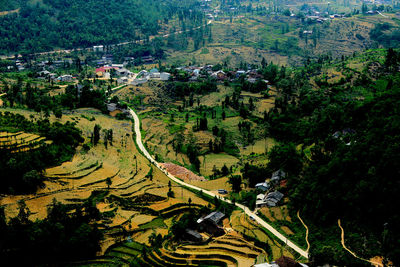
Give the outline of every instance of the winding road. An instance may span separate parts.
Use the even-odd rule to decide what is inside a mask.
[[[230,200],[223,197],[218,196],[211,192],[196,186],[187,183],[177,178],[164,169],[162,167],[156,160],[152,157],[144,146],[142,142],[140,127],[140,121],[137,115],[133,110],[129,108],[129,111],[132,116],[134,120],[134,128],[136,136],[136,142],[139,149],[141,150],[145,157],[173,181],[181,185],[192,189],[197,191],[201,191],[206,194],[212,197],[216,196],[224,202],[232,204]],[[276,237],[298,253],[302,256],[308,259],[308,251],[303,250],[274,228],[258,216],[247,207],[239,203],[235,203],[236,206],[244,211],[248,216],[252,216],[258,223],[269,231]]]

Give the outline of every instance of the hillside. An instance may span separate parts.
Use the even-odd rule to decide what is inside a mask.
[[[177,19],[177,15],[188,14],[189,9],[195,9],[195,1],[186,1],[182,4],[181,1],[171,0],[161,2],[154,0],[147,1],[139,0],[107,1],[91,0],[87,1],[79,0],[67,1],[58,0],[54,1],[45,0],[34,3],[25,2],[18,5],[11,2],[7,9],[19,7],[19,12],[0,17],[0,33],[2,40],[0,47],[0,54],[7,54],[15,52],[24,52],[28,53],[52,50],[56,48],[67,48],[86,47],[98,44],[112,44],[124,41],[139,39],[156,34],[161,28],[161,23],[166,23],[170,20]],[[189,22],[201,23],[203,17],[193,11],[192,16],[185,16]]]
[[[299,210],[310,229],[311,257],[318,264],[330,263],[340,265],[364,266],[362,262],[344,250],[340,242],[339,218],[346,232],[345,239],[346,245],[366,260],[380,254],[397,263],[399,232],[396,227],[399,219],[393,204],[400,186],[395,179],[400,169],[394,164],[398,159],[398,106],[399,94],[398,79],[399,53],[394,50],[372,50],[335,60],[324,58],[307,62],[301,67],[289,70],[270,64],[259,67],[258,74],[272,83],[267,93],[258,91],[261,85],[255,86],[245,82],[246,78],[232,76],[214,84],[206,79],[190,83],[172,81],[165,83],[151,82],[145,85],[127,87],[117,93],[119,97],[135,107],[140,113],[145,144],[159,161],[178,163],[208,178],[206,182],[191,181],[188,177],[185,181],[215,192],[225,188],[231,198],[250,207],[255,204],[255,196],[262,192],[254,189],[255,184],[264,182],[274,170],[283,169],[289,174],[286,183],[275,186],[289,198],[277,210],[259,210],[268,218],[287,208],[292,219]],[[294,221],[281,220],[278,225],[288,226],[296,239],[300,230]],[[130,98],[133,92],[141,101]],[[226,74],[236,71],[225,67]]]
[[[0,0],[0,12],[5,11],[7,11],[16,9],[20,7],[20,2],[23,2],[20,0]]]

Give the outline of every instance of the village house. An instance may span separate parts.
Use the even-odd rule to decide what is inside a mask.
[[[160,79],[160,72],[151,72],[150,74],[150,78],[155,79]]]
[[[228,78],[225,72],[221,70],[217,71],[211,74],[211,77],[216,79],[219,80],[227,80]]]
[[[277,206],[278,202],[280,202],[284,195],[282,193],[278,191],[276,191],[268,193],[265,199],[266,203],[269,207],[273,207]]]
[[[168,81],[170,79],[171,75],[171,74],[166,72],[162,72],[161,74],[160,72],[160,80],[164,81]]]
[[[117,67],[107,66],[102,66],[104,67],[97,68],[95,71],[97,77],[109,79],[111,77],[110,73],[112,69],[113,69],[117,70],[118,68]]]
[[[147,81],[148,83],[148,79],[146,78],[140,78],[138,79],[134,79],[131,83],[131,84],[136,86],[142,84],[146,83]],[[149,77],[148,75],[147,77]]]
[[[261,190],[265,192],[266,191],[270,188],[270,185],[266,182],[262,182],[264,183],[259,183],[255,185],[255,188]]]
[[[279,191],[275,191],[267,194],[266,195],[262,194],[257,195],[256,204],[256,208],[267,207],[265,206],[273,207],[278,206],[276,205],[280,202],[284,195],[280,192]]]
[[[121,69],[116,69],[116,71],[115,72],[117,76],[122,77],[128,77],[132,75],[132,72],[128,70],[125,68],[119,68]]]
[[[58,76],[57,80],[63,82],[72,82],[73,80],[73,79],[72,75],[63,75],[59,77]]]
[[[104,46],[103,45],[99,45],[97,46],[93,46],[93,51],[96,52],[104,52]]]
[[[185,235],[184,236],[185,240],[189,240],[195,242],[201,242],[203,239],[201,235],[196,231],[190,229],[186,229],[185,231]]]
[[[277,183],[286,177],[286,173],[282,170],[281,169],[279,170],[274,172],[271,177],[271,182],[275,184]]]
[[[225,216],[225,214],[221,212],[217,211],[215,211],[206,216],[201,218],[197,220],[199,227],[198,227],[200,231],[203,231],[214,236],[219,236],[224,234],[225,233],[223,228],[222,227],[218,225],[222,220]]]
[[[117,83],[120,84],[124,84],[128,83],[128,78],[126,77],[121,77],[117,79]]]

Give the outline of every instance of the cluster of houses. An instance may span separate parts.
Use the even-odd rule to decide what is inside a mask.
[[[206,65],[202,67],[193,66],[183,67],[176,68],[177,70],[184,71],[190,75],[189,81],[196,81],[202,78],[210,77],[215,79],[219,81],[232,81],[244,75],[247,81],[254,84],[257,80],[261,80],[268,84],[269,84],[269,80],[263,80],[263,76],[259,73],[257,69],[243,70],[237,70],[226,72],[222,70],[218,70],[214,71],[213,69],[213,65]]]
[[[137,85],[142,84],[150,80],[154,80],[167,81],[170,79],[171,74],[166,72],[160,72],[158,69],[154,68],[149,71],[145,70],[140,71],[137,75],[125,68],[124,64],[114,64],[110,65],[106,65],[96,69],[96,76],[100,78],[111,79],[109,78],[116,77],[117,79],[117,84],[128,84]]]
[[[93,60],[92,63],[99,67],[102,66],[106,65],[110,65],[114,63],[114,59],[112,54],[107,53],[107,48],[102,45],[96,45],[98,46],[93,46],[92,50],[96,53],[103,53],[102,57],[99,59]],[[151,64],[155,62],[155,58],[151,55],[145,55],[147,56],[142,56],[138,58],[132,57],[133,56],[128,56],[124,57],[123,61],[123,65],[125,66],[130,63],[134,63],[136,59],[137,60],[142,63],[145,64]]]
[[[36,78],[41,79],[51,80],[57,82],[72,82],[77,78],[70,75],[68,74],[59,76],[55,73],[52,73],[46,70],[43,70],[37,73],[38,77]]]
[[[322,14],[320,12],[316,11],[315,10],[314,15],[307,15],[306,18],[307,19],[311,21],[317,22],[318,23],[322,23],[326,21],[340,18],[344,18],[346,16],[342,14],[336,14],[328,15],[328,12],[326,12]]]
[[[140,71],[137,76],[136,79],[132,81],[132,84],[135,85],[141,84],[146,82],[150,80],[154,80],[167,81],[170,79],[171,75],[170,73],[165,72],[161,72],[156,68],[154,68],[149,71],[145,70]]]
[[[270,181],[264,181],[266,182],[256,184],[255,188],[263,192],[265,192],[264,193],[257,195],[256,204],[256,208],[259,208],[267,206],[270,207],[274,207],[278,205],[278,204],[282,199],[284,195],[280,192],[275,190],[276,191],[271,191],[271,190],[274,186],[285,182],[286,174],[283,170],[279,170],[275,172],[274,172],[269,180]]]

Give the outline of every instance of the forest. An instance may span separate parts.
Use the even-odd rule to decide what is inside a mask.
[[[336,84],[322,83],[319,90],[311,90],[307,83],[297,87],[299,91],[285,91],[281,85],[282,98],[273,110],[266,115],[270,133],[281,142],[269,154],[269,168],[279,165],[290,174],[289,182],[290,194],[294,200],[290,201],[293,210],[299,210],[314,223],[313,246],[310,254],[319,262],[328,260],[340,265],[347,264],[349,259],[340,254],[332,247],[319,245],[319,236],[323,235],[322,229],[335,229],[337,220],[342,219],[358,233],[350,237],[364,257],[379,252],[394,262],[399,262],[400,231],[397,226],[400,221],[395,203],[400,189],[400,184],[397,178],[400,172],[399,163],[400,143],[399,107],[400,101],[400,76],[397,71],[400,61],[399,53],[390,48],[387,53],[385,63],[373,74],[378,76],[376,81],[369,80],[372,71],[367,70],[364,76],[355,81],[370,94],[363,102],[350,94],[351,87],[347,81],[342,81]],[[362,249],[360,245],[368,239],[368,246]],[[310,156],[305,156],[305,150],[310,148]],[[300,152],[295,148],[300,145]]]
[[[160,29],[160,23],[167,23],[172,19],[186,20],[200,25],[203,21],[203,14],[196,12],[190,12],[189,10],[195,10],[198,3],[192,0],[183,2],[175,0],[170,0],[161,2],[154,0],[147,1],[139,0],[105,1],[101,2],[94,0],[86,1],[80,0],[66,1],[58,0],[54,1],[46,0],[33,4],[24,1],[19,4],[10,4],[10,8],[19,6],[19,12],[0,17],[0,35],[2,39],[0,46],[0,54],[8,54],[16,52],[33,53],[52,50],[56,48],[69,48],[86,47],[101,44],[108,45],[131,40],[145,39],[157,33]]]

